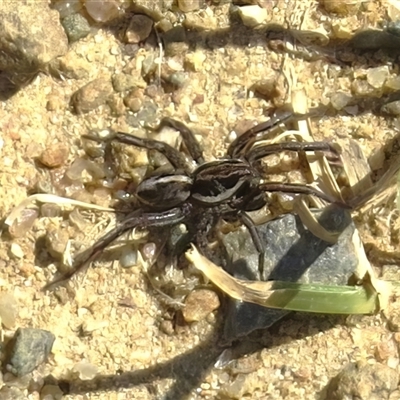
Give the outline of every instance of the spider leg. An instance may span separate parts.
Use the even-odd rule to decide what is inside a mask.
[[[153,131],[158,132],[165,127],[170,127],[178,131],[181,135],[183,139],[185,145],[189,153],[193,159],[196,163],[200,164],[204,163],[203,152],[200,145],[192,131],[184,124],[181,122],[168,117],[164,117],[160,122],[158,126],[154,128],[147,128]]]
[[[150,150],[155,150],[159,152],[165,156],[175,169],[179,169],[184,171],[189,174],[193,167],[190,164],[182,154],[176,149],[166,143],[157,140],[140,138],[129,134],[118,132],[107,138],[100,138],[96,136],[92,135],[82,135],[83,138],[99,142],[110,141],[114,141],[125,144],[131,145]]]
[[[253,242],[256,249],[259,254],[259,258],[258,265],[260,277],[262,280],[264,269],[264,265],[265,251],[258,232],[254,222],[249,215],[244,212],[240,212],[239,217],[243,224],[245,225],[249,232]]]
[[[344,203],[338,199],[310,186],[304,184],[288,183],[266,182],[262,182],[259,186],[260,191],[273,192],[281,192],[297,194],[303,194],[312,195],[322,199],[330,203],[336,204],[347,209],[351,208],[350,206]]]
[[[285,129],[283,126],[288,123],[301,119],[312,117],[316,115],[315,111],[304,114],[297,114],[290,110],[288,110],[275,116],[270,118],[270,119],[251,128],[234,140],[230,145],[227,150],[228,155],[232,158],[238,158],[246,153],[249,148],[258,140],[267,135],[279,131],[284,131]]]
[[[320,141],[314,142],[287,142],[257,146],[251,149],[246,155],[247,160],[251,163],[260,159],[268,155],[282,151],[292,151],[296,152],[307,151],[319,151],[328,152],[334,154],[338,159],[339,155],[337,149],[328,142]]]
[[[262,132],[273,132],[282,124],[289,122],[293,116],[293,112],[288,111],[281,115],[269,119],[269,120],[256,125],[249,129],[241,135],[234,140],[229,146],[227,152],[229,156],[233,158],[237,158],[245,152],[246,148],[255,142],[258,134]]]
[[[159,227],[173,225],[183,221],[190,211],[190,205],[188,208],[185,204],[183,208],[174,208],[167,211],[156,213],[147,213],[140,209],[133,212],[127,216],[125,220],[103,236],[90,248],[79,255],[77,264],[68,272],[57,278],[43,288],[43,290],[47,290],[52,289],[59,284],[64,282],[70,279],[77,273],[83,270],[102,253],[103,250],[119,237],[129,230],[138,227],[144,229],[148,227]]]

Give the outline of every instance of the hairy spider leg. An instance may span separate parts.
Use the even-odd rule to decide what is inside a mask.
[[[123,222],[111,230],[103,236],[93,245],[78,256],[78,261],[74,267],[69,271],[45,286],[42,290],[51,290],[61,283],[65,282],[71,278],[77,273],[83,270],[102,253],[104,249],[110,245],[114,241],[128,231],[137,228],[144,229],[152,227],[159,227],[175,225],[183,221],[190,212],[191,204],[186,204],[182,207],[178,207],[165,211],[157,213],[151,213],[145,212],[141,209],[135,211],[129,214]]]
[[[193,159],[198,165],[204,163],[203,152],[200,145],[192,131],[186,125],[181,122],[174,119],[168,117],[164,117],[160,122],[158,126],[154,128],[146,128],[148,129],[157,132],[161,131],[163,127],[169,127],[174,129],[178,131],[181,135],[184,143],[189,153]]]
[[[283,151],[292,151],[296,152],[307,151],[316,151],[329,152],[335,154],[339,159],[339,154],[336,148],[331,144],[327,142],[323,141],[318,141],[314,142],[286,142],[270,144],[256,146],[250,149],[248,153],[244,156],[251,164],[256,161],[268,155]]]
[[[282,126],[288,123],[313,116],[316,114],[312,112],[305,114],[297,114],[292,111],[286,111],[276,116],[272,117],[268,120],[254,126],[235,139],[230,145],[227,150],[227,154],[232,158],[238,158],[244,155],[248,150],[257,140],[266,139],[267,135],[275,134],[278,131],[282,131],[286,130]]]
[[[240,219],[244,225],[245,225],[249,232],[253,242],[256,249],[259,254],[258,267],[261,280],[263,277],[264,269],[265,255],[265,251],[260,237],[257,229],[254,222],[249,215],[242,211],[239,214]]]
[[[266,192],[282,192],[296,194],[301,194],[312,195],[322,199],[326,201],[340,206],[347,209],[351,208],[350,206],[336,198],[316,189],[313,187],[308,185],[297,183],[266,182],[262,182],[259,186],[259,189]]]
[[[166,143],[159,141],[151,139],[140,138],[126,133],[118,132],[107,138],[101,138],[91,135],[83,135],[82,137],[86,139],[93,140],[98,142],[102,142],[115,141],[121,143],[151,150],[155,150],[159,152],[164,155],[175,169],[183,170],[185,173],[190,174],[192,167],[188,162],[184,156],[176,149]]]

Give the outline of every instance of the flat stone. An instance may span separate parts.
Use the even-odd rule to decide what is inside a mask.
[[[351,240],[355,227],[348,212],[341,208],[332,206],[324,210],[315,211],[316,216],[324,227],[329,230],[342,232],[337,243],[332,245],[313,235],[302,223],[299,217],[292,214],[288,214],[257,227],[260,238],[265,250],[263,281],[274,280],[293,282],[338,285],[346,285],[350,276],[355,272],[358,262]],[[257,329],[264,329],[272,325],[288,313],[288,311],[267,308],[254,304],[235,301],[229,299],[224,330],[224,340],[229,343]],[[247,229],[240,229],[223,236],[223,244],[225,245],[228,257],[232,262],[227,268],[229,273],[238,278],[250,280],[260,280],[258,265],[258,253]]]

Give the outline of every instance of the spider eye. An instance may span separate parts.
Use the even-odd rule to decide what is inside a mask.
[[[139,184],[136,195],[141,203],[158,209],[168,209],[180,205],[188,199],[190,195],[190,190],[192,186],[192,179],[185,175],[169,175],[167,176],[158,176],[147,178]]]

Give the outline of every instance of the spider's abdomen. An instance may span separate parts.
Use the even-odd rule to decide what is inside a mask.
[[[185,175],[168,175],[166,176],[156,176],[150,177],[142,181],[137,188],[136,195],[139,201],[144,205],[159,209],[167,209],[178,206],[185,202],[190,197],[190,192],[193,182],[191,178]]]

